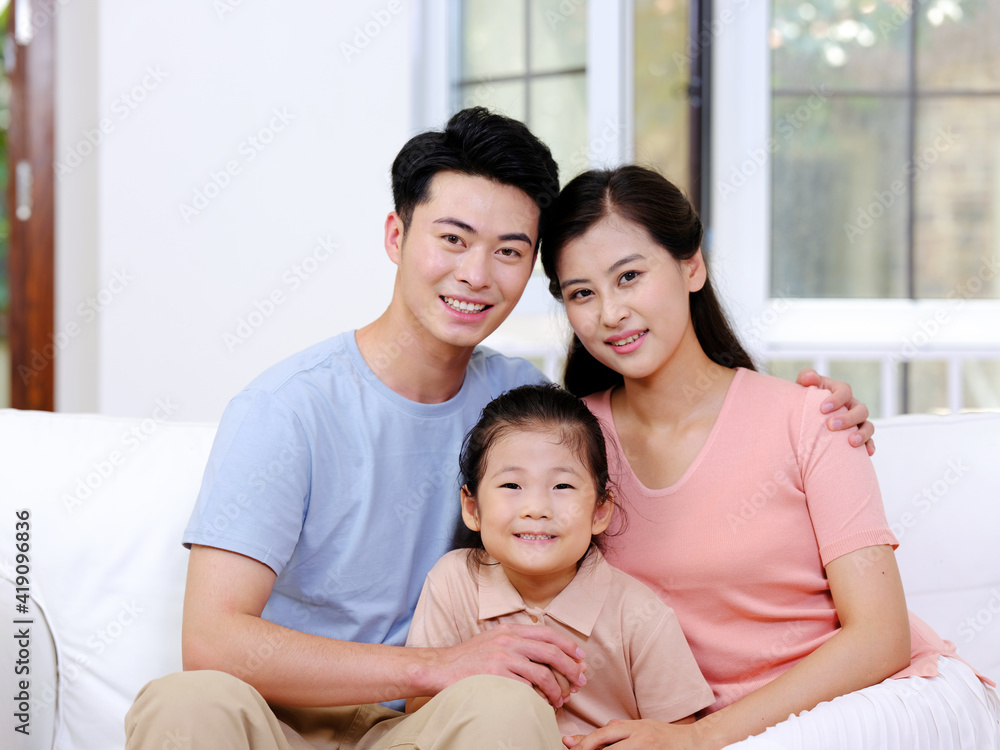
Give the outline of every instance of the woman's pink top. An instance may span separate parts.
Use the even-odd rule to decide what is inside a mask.
[[[617,484],[627,518],[626,531],[608,540],[607,560],[650,586],[676,614],[698,663],[717,698],[710,711],[720,709],[777,677],[836,633],[840,627],[823,566],[841,555],[874,545],[898,545],[886,519],[873,466],[865,451],[851,447],[844,432],[829,432],[819,406],[829,393],[739,368],[704,447],[681,478],[667,489],[649,489],[642,485],[627,463],[614,427],[608,390],[585,399],[605,426],[612,477]],[[954,647],[911,613],[912,665],[894,676],[936,676],[938,655],[955,655]]]

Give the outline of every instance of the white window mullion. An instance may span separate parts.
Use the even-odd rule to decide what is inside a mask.
[[[442,127],[452,113],[451,106],[454,84],[458,74],[458,46],[455,42],[458,38],[458,14],[455,0],[424,0],[416,5],[416,20],[412,29],[415,39],[412,48],[414,52],[412,70],[413,104],[412,108],[413,132]]]
[[[587,74],[588,148],[587,163],[580,168],[614,166],[630,161],[632,157],[632,59],[633,43],[632,22],[634,14],[632,1],[625,0],[617,3],[592,2],[587,5]]]
[[[767,146],[770,134],[769,92],[770,58],[767,44],[769,20],[767,3],[749,3],[721,0],[714,4],[712,46],[712,153],[711,170],[713,225],[712,270],[719,292],[752,353],[758,356],[763,345],[760,321],[765,320],[769,305],[770,191],[770,162]]]

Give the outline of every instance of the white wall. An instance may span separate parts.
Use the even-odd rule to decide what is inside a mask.
[[[100,0],[66,4],[57,15],[56,232],[57,276],[56,334],[63,334],[56,370],[58,410],[153,416],[159,399],[173,403],[171,420],[216,420],[230,397],[266,366],[309,344],[371,320],[382,311],[390,295],[394,268],[382,250],[382,224],[392,204],[387,171],[396,152],[415,130],[412,68],[416,57],[414,4],[393,0],[298,4],[267,0]],[[328,260],[319,240],[337,245]],[[264,302],[274,293],[281,303]]]

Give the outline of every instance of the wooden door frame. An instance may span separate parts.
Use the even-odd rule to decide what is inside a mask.
[[[56,361],[60,343],[54,331],[54,70],[54,33],[55,15],[40,7],[33,13],[15,0],[11,5],[7,49],[14,54],[14,67],[9,72],[12,84],[11,120],[8,132],[9,185],[8,200],[10,223],[9,266],[10,299],[9,340],[11,359],[11,406],[22,409],[53,410]],[[32,178],[30,189],[30,217],[18,217],[18,163],[30,163]],[[25,45],[16,41],[17,11],[24,7],[31,13],[30,39]]]

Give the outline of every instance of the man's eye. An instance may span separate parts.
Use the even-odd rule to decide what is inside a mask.
[[[450,234],[448,235],[444,235],[444,239],[448,242],[453,244],[457,243],[461,240],[457,235]]]
[[[505,257],[521,257],[521,252],[513,248],[503,248],[499,250],[499,253]]]

